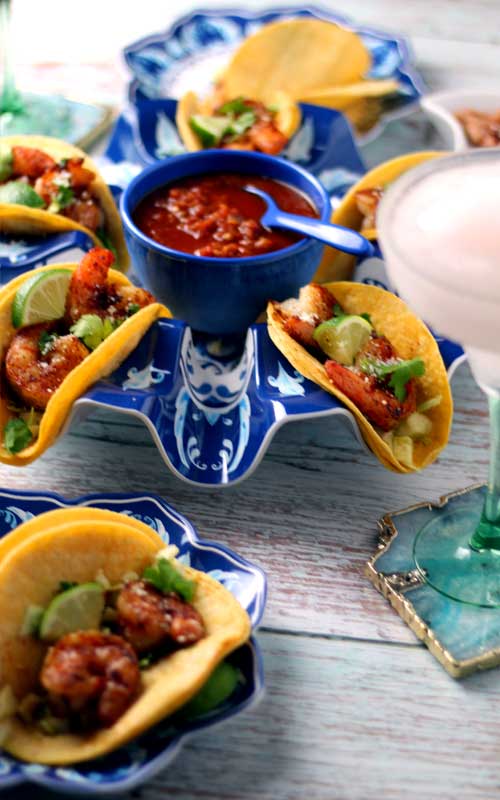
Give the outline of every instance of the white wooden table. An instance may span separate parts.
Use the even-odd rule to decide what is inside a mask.
[[[500,673],[494,670],[456,683],[445,673],[363,576],[363,565],[376,546],[376,520],[384,513],[486,479],[488,450],[486,403],[465,365],[460,367],[452,383],[456,408],[451,442],[437,463],[418,476],[396,476],[380,467],[334,419],[290,424],[279,432],[260,466],[248,481],[225,491],[206,491],[183,484],[168,472],[145,431],[112,415],[96,417],[72,431],[37,463],[22,470],[0,467],[0,483],[9,488],[48,490],[72,497],[89,492],[153,492],[161,495],[192,520],[204,537],[218,540],[266,568],[269,579],[269,602],[259,637],[265,660],[267,695],[259,707],[210,732],[185,749],[171,767],[131,796],[151,800],[174,796],[178,800],[305,800],[370,800],[391,799],[489,800],[500,794],[499,755]],[[370,24],[399,30],[411,36],[421,72],[432,89],[456,86],[498,86],[500,66],[500,7],[497,0],[339,0],[330,6]],[[176,1],[149,30],[161,29],[182,9]],[[5,797],[38,799],[48,795],[30,788],[7,793]],[[149,24],[153,14],[147,1],[144,14]]]

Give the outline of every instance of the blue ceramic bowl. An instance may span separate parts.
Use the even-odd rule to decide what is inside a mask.
[[[132,218],[135,208],[144,197],[159,187],[189,176],[213,173],[231,172],[269,177],[287,184],[305,194],[316,208],[321,221],[328,222],[330,217],[330,200],[326,191],[316,178],[300,167],[282,159],[253,152],[210,150],[178,156],[151,166],[133,180],[122,195],[120,206],[127,243],[135,270],[142,283],[179,318],[198,331],[218,335],[243,333],[265,308],[269,299],[282,300],[297,294],[299,288],[310,281],[319,265],[324,245],[314,240],[305,238],[286,248],[258,256],[235,258],[206,258],[177,251],[153,241],[137,228]]]

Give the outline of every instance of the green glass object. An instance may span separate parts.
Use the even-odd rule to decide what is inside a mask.
[[[416,567],[427,583],[447,597],[480,607],[500,607],[500,396],[496,390],[487,389],[490,413],[491,445],[489,479],[487,493],[483,503],[478,495],[476,508],[458,511],[437,511],[434,518],[422,528],[415,540],[413,551]]]
[[[29,93],[22,93],[17,89],[14,76],[11,29],[11,0],[0,0],[0,56],[4,82],[0,88],[0,136],[27,134],[53,136],[81,146],[86,147],[105,130],[112,118],[111,110],[105,107],[77,102],[58,95],[41,95]]]
[[[480,608],[500,608],[500,350],[499,341],[500,287],[495,232],[489,238],[490,226],[486,225],[487,235],[480,230],[479,219],[498,206],[498,176],[500,172],[500,153],[495,147],[471,150],[423,163],[398,178],[385,192],[377,213],[378,234],[389,275],[400,292],[429,323],[443,335],[463,343],[475,379],[488,398],[491,430],[490,461],[487,491],[470,491],[466,507],[451,509],[445,506],[432,508],[429,520],[416,535],[413,547],[413,556],[417,577],[448,598]],[[477,271],[464,296],[462,289],[471,263]],[[486,175],[486,184],[494,186],[495,193],[483,190]],[[446,244],[450,242],[461,244],[456,252]],[[438,196],[444,214],[436,213]],[[431,196],[436,200],[431,213],[428,205]]]
[[[500,395],[496,390],[487,390],[489,403],[490,419],[490,444],[491,452],[487,495],[481,517],[475,532],[471,539],[471,547],[478,549],[488,548],[500,551]]]
[[[10,27],[11,11],[11,0],[0,0],[0,53],[3,53],[3,84],[0,96],[0,115],[16,115],[24,112],[24,104],[20,94],[16,88],[14,78],[12,63]]]

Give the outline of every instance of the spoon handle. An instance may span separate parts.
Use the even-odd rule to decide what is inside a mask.
[[[319,240],[350,254],[364,256],[371,256],[375,251],[370,241],[361,234],[346,228],[330,224],[326,224],[313,219],[297,215],[290,214],[276,210],[272,218],[272,225],[295,231]]]

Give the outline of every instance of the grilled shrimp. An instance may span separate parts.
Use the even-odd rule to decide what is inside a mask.
[[[375,227],[376,221],[376,214],[378,206],[383,195],[383,189],[379,187],[375,187],[356,191],[355,196],[356,204],[363,217],[362,230],[367,230]]]
[[[287,301],[280,304],[280,312],[285,316],[284,331],[297,341],[307,347],[319,348],[313,337],[314,330],[321,323],[333,317],[333,309],[337,302],[335,297],[324,287],[314,283],[304,287],[300,291],[298,300]]]
[[[226,137],[223,141],[221,147],[229,149],[239,149],[255,151],[275,155],[281,152],[288,142],[287,137],[279,130],[274,121],[274,114],[263,103],[244,99],[245,105],[254,112],[256,119],[249,129],[240,135]]]
[[[15,334],[6,353],[5,362],[6,377],[10,386],[28,408],[32,407],[39,410],[45,409],[51,397],[69,373],[85,359],[89,352],[83,343],[74,335],[56,336],[49,344],[43,356],[40,345],[42,334],[50,334],[52,327],[49,322],[26,327]]]
[[[17,146],[12,147],[12,173],[13,177],[26,177],[32,180],[39,178],[43,173],[56,167],[56,162],[52,157],[38,149],[29,147]]]
[[[54,200],[62,187],[70,188],[75,191],[81,191],[88,188],[95,178],[95,173],[83,166],[83,158],[73,158],[66,161],[64,165],[54,164],[53,168],[47,170],[37,178],[34,188],[47,204]]]
[[[261,152],[273,155],[279,154],[287,144],[288,140],[286,136],[276,127],[272,120],[261,119],[254,124],[248,131],[248,138],[254,149]]]
[[[145,290],[137,287],[129,286],[118,286],[108,282],[108,271],[114,261],[114,256],[112,252],[103,248],[93,248],[83,258],[73,274],[68,291],[66,306],[66,320],[70,325],[74,323],[84,314],[95,314],[102,317],[111,317],[117,319],[127,317],[135,305],[141,308],[154,302],[153,296]]]
[[[392,430],[404,419],[416,410],[416,384],[413,378],[406,385],[406,396],[404,401],[399,401],[391,390],[387,388],[384,382],[373,376],[367,375],[356,367],[350,368],[344,366],[333,360],[328,360],[325,364],[325,369],[331,382],[351,400],[367,418],[372,423],[385,431]],[[358,355],[356,361],[363,357],[369,356],[386,362],[397,359],[397,355],[391,343],[384,336],[372,336],[366,345]]]
[[[58,206],[57,212],[95,231],[104,224],[104,218],[102,210],[98,202],[90,192],[90,187],[95,178],[95,173],[83,166],[83,158],[71,158],[61,164],[55,164],[52,169],[48,169],[36,179],[34,188],[48,206],[53,202],[57,203],[61,192],[69,191],[70,195],[62,205]]]
[[[60,213],[95,232],[104,225],[104,217],[102,209],[96,201],[92,198],[88,192],[84,192],[80,197],[76,199],[70,204],[63,209]]]
[[[117,622],[124,636],[139,653],[150,650],[164,643],[171,641],[179,645],[192,644],[205,636],[204,626],[201,617],[196,609],[173,593],[163,594],[146,581],[134,581],[126,584],[119,594],[116,606],[118,614]]]
[[[138,693],[141,678],[137,657],[132,647],[120,636],[90,630],[71,633],[64,636],[48,651],[42,666],[40,681],[54,703],[65,702],[73,713],[90,712],[96,715],[98,722],[104,726],[110,726],[125,712]]]

